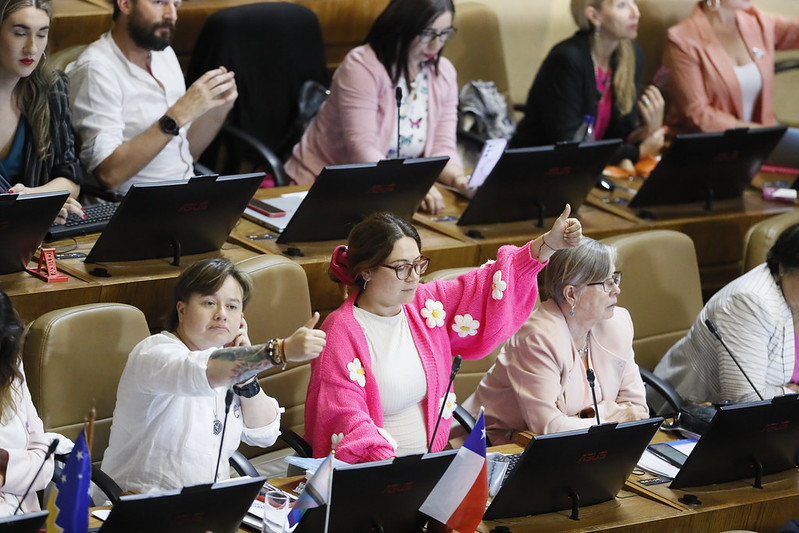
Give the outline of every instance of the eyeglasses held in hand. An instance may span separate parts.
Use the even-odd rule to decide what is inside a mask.
[[[442,44],[446,43],[450,39],[452,38],[457,31],[457,28],[453,27],[450,27],[438,32],[431,28],[427,28],[421,31],[419,35],[420,35],[422,43],[427,44],[431,43],[436,37],[440,40]]]
[[[386,264],[381,264],[380,266],[394,270],[397,277],[401,282],[409,279],[412,270],[415,271],[418,276],[424,274],[428,267],[429,263],[429,257],[421,256],[412,263],[405,263],[397,266]]]
[[[587,286],[596,285],[602,285],[604,291],[608,293],[615,287],[619,287],[621,280],[621,271],[615,271],[610,278],[608,278],[600,282],[588,283]]]

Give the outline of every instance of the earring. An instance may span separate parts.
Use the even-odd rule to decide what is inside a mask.
[[[369,280],[364,280],[363,289],[361,290],[365,292],[367,287],[368,281]]]
[[[594,31],[597,36],[599,34],[601,29],[601,25],[599,24],[598,24],[594,27]]]
[[[706,0],[706,4],[708,8],[716,9],[720,8],[720,0]]]
[[[572,304],[571,309],[569,314],[570,316],[574,316],[575,308],[575,304]]]

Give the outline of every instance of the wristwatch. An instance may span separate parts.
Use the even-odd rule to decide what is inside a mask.
[[[257,377],[249,383],[243,386],[234,385],[232,388],[234,392],[241,397],[246,398],[251,398],[258,394],[261,388]]]
[[[176,120],[168,115],[163,115],[158,121],[162,131],[167,134],[173,135],[175,136],[179,135],[179,131],[180,129]]]

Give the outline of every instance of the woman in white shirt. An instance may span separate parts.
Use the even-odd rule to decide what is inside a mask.
[[[4,292],[0,291],[0,414],[0,491],[0,516],[13,515],[29,485],[32,489],[22,502],[21,512],[32,512],[41,509],[35,492],[44,489],[53,474],[53,459],[48,459],[39,473],[33,478],[43,461],[50,443],[46,441],[43,425],[32,402],[21,363],[19,344],[24,332],[24,326],[17,315],[9,298]]]
[[[243,313],[251,292],[251,280],[226,258],[213,258],[194,263],[179,276],[174,291],[174,308],[167,320],[168,331],[148,337],[132,349],[120,381],[108,448],[104,455],[102,469],[112,477],[124,491],[144,492],[170,489],[227,479],[229,475],[228,461],[242,441],[255,446],[269,447],[278,438],[281,410],[276,401],[261,390],[253,371],[289,361],[303,361],[318,356],[325,344],[325,332],[312,329],[319,317],[318,313],[287,339],[271,339],[266,345],[251,346]],[[226,393],[232,387],[233,392],[223,444],[221,440],[225,416]],[[218,473],[216,467],[220,446],[222,450]]]

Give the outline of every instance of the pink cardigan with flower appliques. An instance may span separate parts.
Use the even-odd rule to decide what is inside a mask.
[[[411,333],[420,356],[427,380],[427,392],[424,408],[427,439],[431,437],[448,383],[453,357],[459,353],[464,359],[477,359],[485,356],[519,329],[532,311],[537,297],[537,273],[547,264],[531,258],[529,244],[521,248],[506,246],[499,249],[497,261],[475,269],[452,280],[420,284],[411,303],[404,306]],[[336,457],[349,464],[386,459],[396,454],[382,427],[383,417],[378,387],[372,369],[372,360],[366,338],[353,313],[356,292],[320,326],[327,334],[326,346],[320,356],[312,361],[305,415],[305,438],[311,443],[316,457],[327,456],[335,442]],[[441,420],[432,449],[436,451],[443,449],[448,439],[452,415]]]

